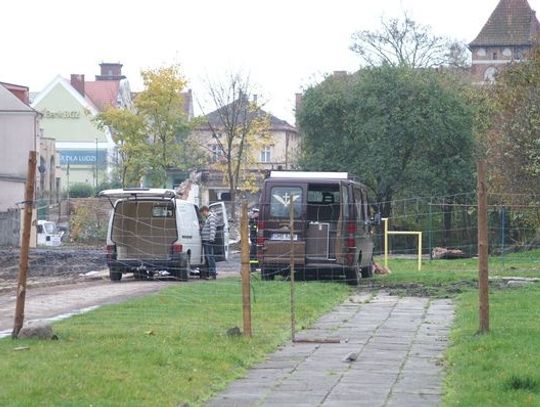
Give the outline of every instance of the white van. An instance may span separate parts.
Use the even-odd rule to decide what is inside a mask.
[[[200,231],[202,219],[197,206],[192,203],[178,199],[174,190],[166,189],[126,188],[101,191],[98,196],[108,197],[113,208],[109,223],[107,235],[107,260],[111,281],[120,281],[123,273],[132,272],[137,279],[153,275],[158,271],[164,270],[181,281],[187,281],[192,267],[204,267],[204,256]],[[215,214],[218,221],[214,252],[216,261],[224,261],[228,259],[229,249],[229,236],[227,216],[224,203],[220,202],[210,205],[210,210]]]
[[[55,222],[43,220],[38,220],[37,225],[37,244],[43,246],[60,246],[63,234],[63,232],[59,232]]]

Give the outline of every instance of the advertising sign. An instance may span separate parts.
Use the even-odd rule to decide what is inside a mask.
[[[59,150],[60,160],[60,165],[63,166],[68,166],[66,165],[75,166],[79,165],[81,166],[96,165],[96,160],[98,166],[101,167],[105,166],[107,161],[107,150],[93,150]]]

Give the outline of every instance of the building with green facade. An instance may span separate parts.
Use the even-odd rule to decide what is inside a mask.
[[[110,107],[131,108],[131,94],[127,80],[121,73],[121,64],[102,63],[101,68],[101,75],[97,75],[95,81],[85,81],[84,75],[71,75],[71,80],[58,76],[41,91],[33,100],[32,107],[43,115],[41,122],[44,136],[55,139],[62,173],[62,185],[64,190],[76,183],[84,183],[96,186],[111,179],[115,163],[116,147],[109,129],[99,129],[94,119],[102,111]]]

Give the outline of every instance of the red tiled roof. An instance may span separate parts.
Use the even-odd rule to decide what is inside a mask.
[[[478,35],[470,44],[470,46],[507,46],[530,45],[534,42],[540,30],[540,25],[535,13],[531,8],[527,0],[500,0],[500,1],[488,20]]]
[[[85,82],[85,94],[90,100],[100,111],[104,111],[109,107],[117,107],[117,98],[119,87],[119,81],[115,80],[104,80],[102,81],[91,81]]]
[[[0,85],[4,86],[7,89],[25,104],[29,104],[29,89],[27,86],[14,84],[13,83],[1,82],[0,80]]]

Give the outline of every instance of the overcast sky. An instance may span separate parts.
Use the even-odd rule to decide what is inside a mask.
[[[180,63],[196,98],[205,104],[205,79],[219,77],[228,72],[243,71],[257,86],[257,93],[267,102],[266,109],[293,124],[294,94],[321,79],[324,74],[337,70],[355,71],[360,61],[349,49],[351,34],[357,30],[378,28],[381,18],[401,15],[405,10],[417,22],[430,25],[435,33],[468,42],[474,39],[499,0],[334,0],[330,1],[312,0],[197,0],[193,1],[155,0],[150,1],[102,0],[85,1],[73,0],[7,0],[2,2],[0,32],[2,45],[0,57],[0,80],[29,86],[32,91],[40,91],[58,74],[68,77],[72,73],[81,73],[91,80],[98,72],[100,62],[121,62],[133,90],[142,90],[139,70],[175,62]],[[528,0],[535,10],[540,4],[540,0]]]

